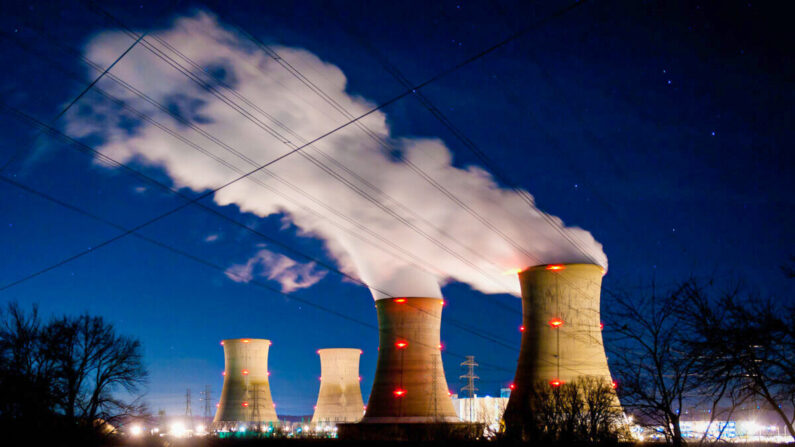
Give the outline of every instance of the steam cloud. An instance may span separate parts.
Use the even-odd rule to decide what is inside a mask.
[[[235,282],[249,283],[256,275],[280,282],[282,292],[288,293],[300,289],[310,287],[318,282],[326,275],[326,271],[316,271],[314,262],[304,263],[299,263],[292,259],[279,253],[275,253],[263,248],[253,257],[244,264],[236,264],[229,267],[224,274]]]
[[[217,192],[213,198],[218,205],[235,204],[241,211],[263,216],[282,212],[305,236],[320,238],[342,271],[365,280],[376,299],[391,296],[441,296],[440,285],[452,280],[462,281],[483,292],[519,294],[518,280],[505,272],[543,263],[594,262],[606,267],[607,260],[600,244],[586,230],[566,226],[554,216],[552,226],[514,191],[500,188],[489,173],[474,165],[462,170],[452,166],[452,154],[439,138],[392,138],[384,113],[376,112],[359,121],[371,132],[370,136],[354,124],[246,179]],[[349,121],[346,117],[280,65],[276,59],[221,24],[210,13],[202,12],[175,20],[172,28],[147,35],[146,41],[207,84],[204,89],[139,44],[110,73],[166,107],[165,111],[106,77],[97,86],[174,132],[175,137],[132,111],[96,94],[90,95],[68,116],[66,131],[77,138],[99,138],[99,151],[123,163],[134,161],[164,169],[176,186],[201,191],[215,188]],[[346,92],[346,77],[339,68],[302,49],[276,46],[271,48],[354,117],[371,110],[375,104]],[[254,275],[255,266],[282,282],[285,290],[304,287],[320,278],[310,273],[286,276],[297,264],[284,268],[285,257],[262,250],[247,262],[229,268],[237,280]],[[132,43],[130,36],[116,30],[97,34],[85,47],[85,56],[104,68]],[[376,202],[393,211],[391,215],[319,167],[312,158],[371,197]],[[468,211],[415,172],[408,163],[415,165],[467,206]],[[361,177],[355,179],[343,166]],[[377,139],[389,142],[388,150]]]

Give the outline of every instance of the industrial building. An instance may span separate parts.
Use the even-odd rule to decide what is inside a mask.
[[[311,422],[315,424],[327,425],[343,422],[357,422],[362,419],[364,408],[360,385],[359,364],[361,350],[357,349],[338,348],[334,349],[321,349],[316,352],[320,355],[321,369],[320,387],[314,413]]]
[[[456,412],[458,416],[462,421],[467,422],[482,423],[489,433],[494,434],[499,431],[504,412],[507,406],[510,394],[509,390],[504,390],[499,397],[486,396],[460,397],[455,394],[451,397]]]
[[[521,423],[521,416],[533,409],[532,388],[540,383],[555,387],[583,376],[602,378],[612,382],[602,341],[600,311],[600,296],[603,268],[592,264],[557,264],[531,267],[519,273],[522,295],[523,316],[521,345],[514,385],[505,414],[506,428],[519,427]]]
[[[444,301],[438,298],[414,297],[385,298],[376,301],[379,331],[379,350],[375,378],[362,424],[387,423],[397,424],[414,423],[459,422],[450,397],[442,365],[440,337],[441,317]]]
[[[278,421],[270,390],[268,366],[268,355],[271,342],[265,339],[228,339],[221,342],[223,346],[225,362],[223,388],[215,417],[213,421],[212,429],[220,431],[230,430],[234,431],[241,427],[246,427],[250,429],[267,424],[272,424]]]

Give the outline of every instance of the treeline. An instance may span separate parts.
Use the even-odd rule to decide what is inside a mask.
[[[127,415],[141,413],[142,409],[135,398],[147,376],[142,360],[142,349],[138,340],[117,334],[113,326],[101,318],[88,315],[58,317],[44,322],[35,307],[29,312],[24,311],[14,302],[0,310],[0,431],[5,439],[16,440],[33,437],[37,443],[50,440],[57,445],[90,445],[103,442],[106,435],[112,432],[114,424]]]

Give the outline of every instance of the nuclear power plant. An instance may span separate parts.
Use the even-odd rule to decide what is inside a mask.
[[[357,422],[362,419],[364,408],[360,385],[359,364],[361,349],[337,348],[335,349],[321,349],[317,351],[320,357],[321,365],[321,382],[316,406],[311,423],[316,424],[350,422]]]
[[[379,351],[374,381],[362,424],[389,423],[414,423],[459,422],[450,397],[442,363],[440,339],[441,316],[444,302],[441,298],[401,297],[376,300],[379,332]]]
[[[268,355],[271,342],[265,339],[227,339],[220,342],[223,346],[225,363],[223,387],[216,414],[212,424],[214,430],[236,430],[241,426],[247,426],[273,423],[278,421],[270,390],[268,366]]]
[[[592,264],[556,264],[531,267],[519,273],[521,287],[523,315],[521,346],[512,392],[504,416],[506,427],[519,423],[523,414],[533,411],[532,388],[540,382],[555,387],[583,376],[599,377],[611,382],[611,377],[602,341],[600,313],[600,296],[603,268]]]

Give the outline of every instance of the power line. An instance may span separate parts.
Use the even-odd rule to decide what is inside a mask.
[[[363,321],[296,295],[287,293],[254,279],[247,283],[281,296],[288,300],[295,301],[357,324],[379,332],[378,326]],[[122,231],[131,231],[124,227],[74,205],[68,203],[4,176],[0,176],[1,181],[87,217]],[[132,233],[132,236],[164,249],[168,251],[223,273],[227,272],[225,268],[206,259],[187,252],[139,233]],[[488,364],[492,369],[513,372],[510,370],[498,365]],[[409,337],[409,341],[427,347],[432,347],[420,341],[413,340]],[[464,356],[447,350],[446,353],[455,357],[464,358]]]

